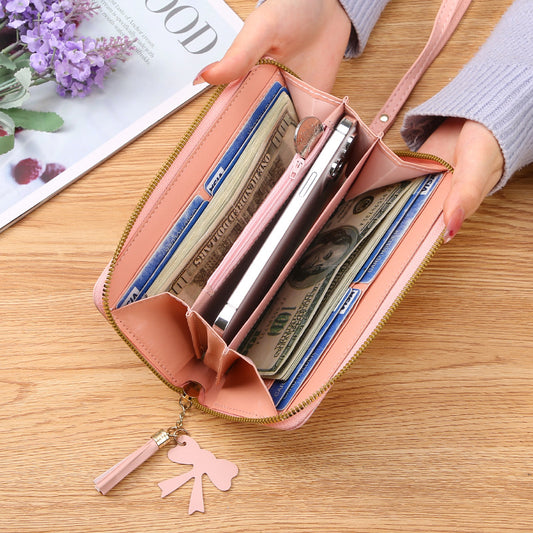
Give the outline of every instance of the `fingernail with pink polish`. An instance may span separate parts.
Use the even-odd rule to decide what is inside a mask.
[[[191,84],[196,85],[206,83],[205,79],[203,78],[203,74],[207,71],[218,62],[213,62],[202,69],[197,75]]]
[[[447,243],[457,234],[461,227],[465,217],[464,210],[461,208],[457,208],[452,214],[449,220],[447,225],[446,230],[444,237],[444,243]]]
[[[192,85],[198,85],[204,83],[205,83],[205,81],[202,76],[201,74],[198,74],[194,80],[193,79]]]

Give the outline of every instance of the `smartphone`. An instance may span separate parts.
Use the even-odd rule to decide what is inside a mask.
[[[356,136],[356,121],[345,116],[339,122],[299,186],[293,194],[248,267],[240,278],[214,322],[215,327],[219,328],[225,341],[230,342],[273,284],[312,226],[317,215],[330,200],[338,189],[349,152]]]

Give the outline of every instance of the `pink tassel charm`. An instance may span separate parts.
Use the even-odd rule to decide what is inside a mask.
[[[94,481],[95,487],[101,494],[105,495],[124,478],[153,455],[157,451],[171,440],[175,439],[164,430],[161,430],[156,433],[140,448],[99,476]]]

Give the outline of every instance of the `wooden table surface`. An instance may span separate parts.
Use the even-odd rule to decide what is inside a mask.
[[[384,329],[302,429],[290,433],[224,421],[193,410],[186,417],[185,426],[202,447],[238,464],[240,472],[229,492],[220,492],[204,478],[206,513],[187,514],[191,483],[162,501],[156,482],[186,471],[159,453],[104,498],[93,489],[92,479],[142,444],[157,429],[171,426],[177,415],[177,398],[144,367],[97,312],[92,301],[92,287],[109,258],[140,195],[208,96],[203,95],[1,235],[2,269],[0,387],[1,447],[0,530],[9,532],[296,531],[461,531],[533,531],[533,260],[533,170],[525,169],[502,191],[489,198],[449,245],[443,246]],[[418,53],[430,30],[439,2],[393,0],[383,14],[362,57],[343,63],[334,94],[345,95],[368,123]],[[412,94],[407,107],[420,103],[444,85],[476,51],[510,2],[474,2],[455,35]],[[243,18],[251,12],[254,3],[236,0],[228,2]],[[387,138],[391,148],[401,148],[400,119]]]

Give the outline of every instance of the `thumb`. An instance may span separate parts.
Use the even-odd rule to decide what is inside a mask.
[[[271,25],[268,23],[267,16],[262,18],[257,16],[258,10],[249,16],[240,32],[222,59],[218,62],[213,63],[204,68],[195,79],[193,83],[195,84],[207,82],[213,85],[225,84],[242,77],[261,59],[270,48],[273,32],[269,29]]]
[[[496,184],[503,174],[504,160],[498,143],[492,133],[481,124],[467,120],[464,124],[458,139],[456,151],[455,169],[452,178],[451,189],[444,203],[443,210],[446,227],[445,242],[449,241],[459,230],[464,220],[473,214],[479,207],[486,196]]]

